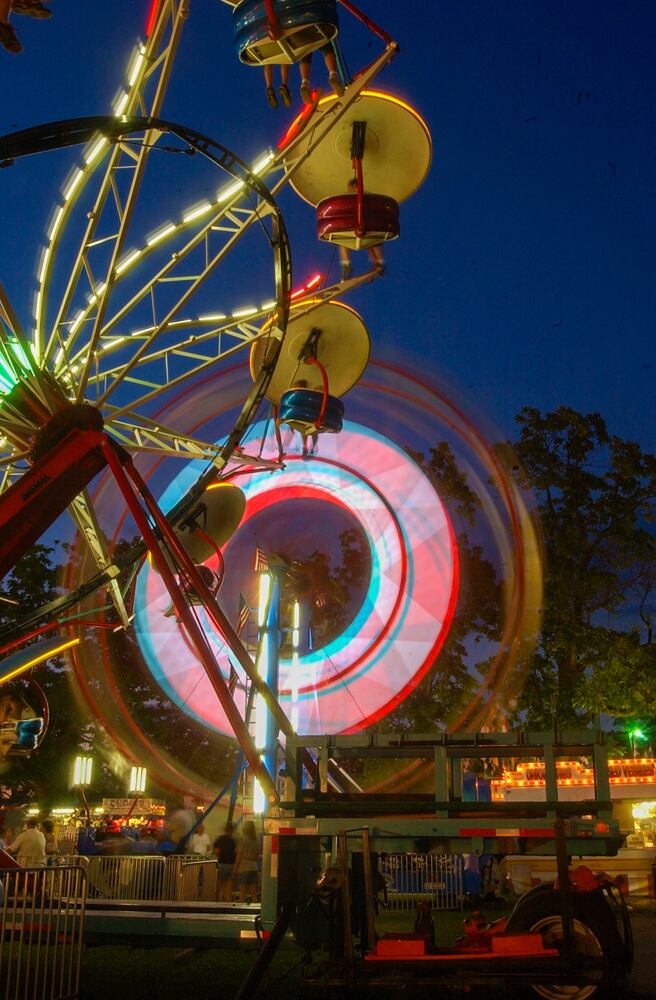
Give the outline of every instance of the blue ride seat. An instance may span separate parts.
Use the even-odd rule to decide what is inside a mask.
[[[248,65],[281,64],[293,64],[331,41],[338,35],[338,20],[335,0],[272,0],[273,11],[277,20],[279,32],[272,32],[265,0],[242,0],[233,11],[233,28],[236,46],[240,61]]]
[[[339,433],[343,428],[344,405],[338,397],[328,395],[323,419],[317,427],[320,418],[323,401],[323,391],[305,388],[291,388],[281,395],[279,411],[279,420],[305,436],[319,432]]]
[[[39,746],[39,739],[44,727],[44,722],[41,717],[18,721],[16,725],[17,738],[10,750],[11,755],[29,754]]]

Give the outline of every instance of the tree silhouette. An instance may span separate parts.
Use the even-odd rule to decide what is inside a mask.
[[[518,708],[534,726],[548,727],[556,721],[562,726],[588,720],[597,712],[628,716],[653,714],[656,697],[653,620],[656,607],[656,538],[652,524],[656,508],[656,457],[644,452],[637,444],[609,434],[601,414],[581,414],[565,406],[545,415],[533,408],[524,408],[517,417],[520,430],[516,448],[528,482],[538,496],[546,552],[545,597],[541,642]]]

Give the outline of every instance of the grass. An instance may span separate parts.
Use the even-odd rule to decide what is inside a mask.
[[[251,967],[256,955],[255,948],[248,950],[215,949],[182,951],[171,948],[131,948],[120,946],[104,946],[86,950],[82,957],[81,1000],[143,1000],[152,996],[159,1000],[182,1000],[188,996],[196,1000],[230,1000],[235,994]],[[299,963],[303,956],[299,948],[291,947],[280,951],[274,959],[260,993],[269,1000],[288,1000],[303,993]],[[453,943],[462,933],[462,922],[468,911],[433,913],[437,943],[444,946]],[[391,913],[385,910],[377,919],[378,934],[393,930],[401,932],[413,930],[415,912]],[[334,993],[313,989],[305,994],[313,1000],[333,1000]],[[503,915],[504,910],[493,910],[488,906],[483,909],[488,920]],[[376,997],[382,999],[398,995],[377,990]],[[485,991],[476,991],[475,996],[485,996]]]
[[[83,956],[80,989],[81,1000],[144,1000],[152,997],[158,1000],[181,1000],[190,996],[195,1000],[207,1000],[233,996],[253,964],[255,952],[214,949],[202,951],[180,952],[170,948],[140,949],[105,946],[88,950]],[[268,975],[265,994],[271,1000],[287,1000],[298,993],[300,988],[300,972],[290,972],[302,956],[299,950],[281,952],[275,957]]]

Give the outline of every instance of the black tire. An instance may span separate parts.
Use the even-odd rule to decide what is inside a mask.
[[[606,958],[606,969],[599,973],[598,981],[585,986],[546,984],[533,986],[532,991],[547,1000],[585,1000],[593,995],[599,998],[610,989],[615,997],[625,980],[627,971],[624,943],[618,931],[615,916],[603,891],[599,889],[592,892],[572,896],[572,910],[576,951],[583,955]],[[546,945],[558,948],[562,940],[562,923],[560,894],[550,885],[537,887],[522,897],[511,914],[507,927],[508,933],[536,931],[541,933]]]

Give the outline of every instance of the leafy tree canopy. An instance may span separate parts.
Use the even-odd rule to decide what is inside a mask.
[[[545,546],[545,597],[542,634],[538,653],[519,706],[532,726],[550,727],[556,720],[560,726],[588,721],[597,711],[623,717],[653,713],[656,699],[653,622],[656,611],[656,539],[653,524],[656,507],[656,457],[643,451],[639,445],[610,434],[600,413],[585,415],[565,406],[545,415],[528,406],[518,414],[519,438],[515,447],[523,466],[522,476],[537,495]]]

